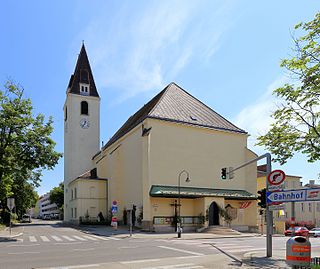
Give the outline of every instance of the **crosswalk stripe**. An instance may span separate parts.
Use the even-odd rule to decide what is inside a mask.
[[[49,242],[50,240],[45,236],[40,236],[41,240],[44,242]]]
[[[63,235],[60,237],[64,237],[63,238],[68,240],[69,241],[74,241],[76,240],[68,236]]]
[[[90,235],[90,236],[101,240],[108,241],[109,239],[105,237],[94,235]]]
[[[226,247],[218,246],[219,248],[227,251],[233,249],[237,249],[241,248],[240,249],[252,248],[255,246],[251,246],[247,245],[248,246],[230,246]]]
[[[54,240],[59,242],[64,241],[62,239],[57,236],[51,236]]]
[[[32,242],[37,242],[37,240],[35,236],[29,236],[29,241]]]
[[[247,249],[234,249],[227,252],[233,253],[240,252],[255,251],[264,250],[267,248],[249,248]]]
[[[86,241],[88,240],[79,236],[74,235],[73,237],[81,241]]]
[[[83,237],[94,241],[97,241],[98,239],[90,236],[84,235],[83,236]]]

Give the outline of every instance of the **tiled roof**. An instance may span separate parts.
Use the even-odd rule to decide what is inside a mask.
[[[79,55],[78,58],[74,73],[70,78],[68,88],[68,93],[80,94],[80,90],[79,83],[83,83],[90,84],[90,96],[94,96],[99,97],[98,91],[97,91],[92,73],[90,65],[85,48],[84,44],[83,44]]]
[[[150,118],[203,127],[219,130],[223,130],[237,133],[246,134],[246,132],[233,124],[207,106],[174,83],[171,83],[162,90],[162,91],[127,120],[124,125],[120,128],[104,147],[105,149],[112,144],[135,127],[145,119]]]
[[[193,198],[204,197],[222,197],[230,199],[248,199],[255,200],[256,196],[250,193],[245,190],[221,189],[202,188],[194,187],[180,187],[180,196],[183,197]],[[179,192],[177,186],[153,185],[152,185],[149,193],[151,197],[177,197]]]

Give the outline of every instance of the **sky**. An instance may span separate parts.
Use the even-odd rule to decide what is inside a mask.
[[[63,106],[66,96],[66,89],[71,74],[73,73],[82,42],[84,41],[97,87],[101,98],[101,139],[105,144],[122,124],[133,114],[168,84],[174,82],[232,122],[249,133],[248,147],[259,155],[267,152],[261,147],[255,146],[257,137],[265,133],[272,120],[269,115],[275,109],[277,101],[271,92],[288,81],[288,74],[279,66],[282,59],[292,55],[294,28],[295,23],[311,21],[319,8],[319,1],[275,0],[265,1],[245,0],[247,1],[210,0],[117,1],[99,0],[13,1],[1,1],[0,32],[1,36],[0,49],[0,89],[9,78],[20,84],[24,89],[25,97],[31,98],[35,114],[42,113],[47,117],[54,116],[54,130],[52,137],[56,142],[56,150],[63,153]],[[290,175],[302,176],[302,180],[306,183],[309,179],[318,179],[319,163],[309,164],[303,155],[298,154],[281,168],[278,164],[273,164],[273,168],[280,168]],[[41,186],[37,190],[40,194],[44,194],[63,181],[63,158],[53,170],[44,171]]]

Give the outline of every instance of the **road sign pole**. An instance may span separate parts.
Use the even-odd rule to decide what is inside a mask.
[[[266,223],[267,221],[266,237],[267,243],[266,241],[267,247],[267,257],[272,257],[272,236],[273,230],[272,232],[273,226],[273,213],[270,209],[269,211],[269,206],[267,202],[266,203]],[[271,172],[271,155],[267,153],[266,156],[267,161],[266,174],[266,188],[268,189],[269,182],[268,181],[268,176]]]

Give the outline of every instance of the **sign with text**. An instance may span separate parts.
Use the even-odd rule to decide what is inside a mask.
[[[310,201],[319,201],[320,199],[320,188],[312,188],[308,189],[292,190],[278,191],[272,192],[268,191],[267,194],[267,203],[269,204],[285,202],[289,202]]]

